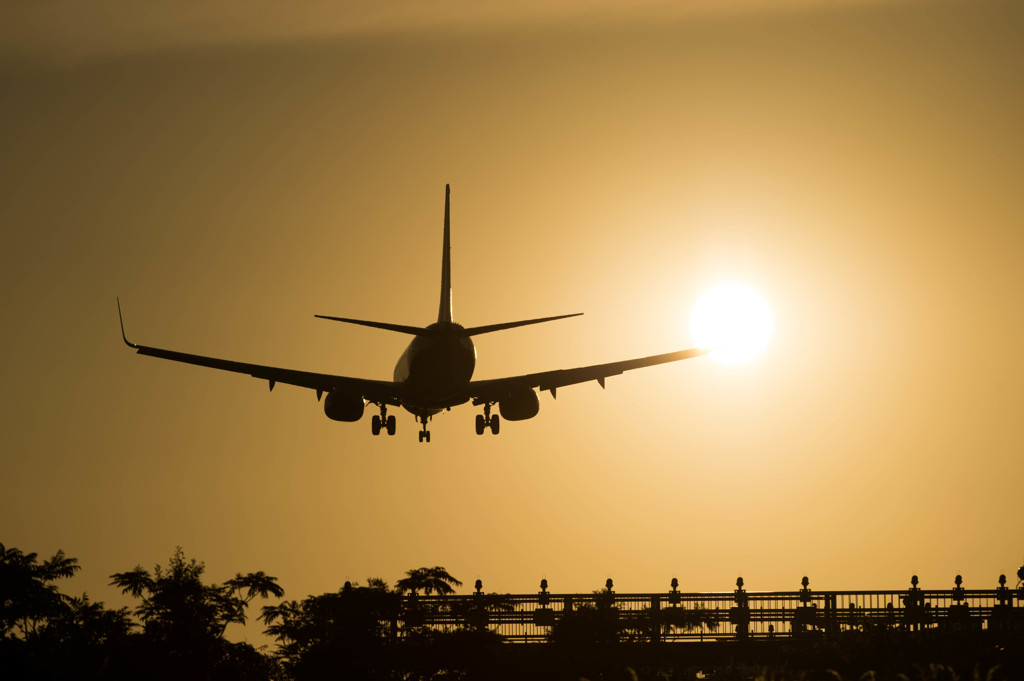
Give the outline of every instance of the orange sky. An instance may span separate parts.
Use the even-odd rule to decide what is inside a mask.
[[[773,0],[769,4],[759,0],[596,0],[494,0],[484,3],[467,0],[436,0],[426,3],[415,0],[305,0],[299,5],[289,0],[148,0],[143,4],[130,0],[36,0],[30,3],[8,3],[0,8],[0,51],[61,63],[158,50],[249,45],[358,37],[395,38],[403,35],[445,32],[460,34],[524,29],[528,30],[651,26],[658,23],[727,18],[745,18],[823,10],[871,8],[880,5],[907,5],[922,0]]]
[[[255,19],[250,39],[221,35],[202,19],[163,27],[161,34],[197,25],[194,40],[155,41],[151,51],[83,21],[74,32],[58,10],[50,31],[33,15],[0,62],[5,103],[0,109],[3,354],[0,542],[47,555],[61,547],[86,568],[68,587],[118,605],[108,574],[165,561],[179,543],[217,579],[264,569],[296,599],[375,575],[393,582],[411,567],[440,564],[467,583],[502,592],[534,591],[543,576],[555,591],[591,591],[611,575],[619,592],[663,590],[674,575],[686,590],[729,590],[739,574],[753,590],[797,588],[804,573],[815,588],[900,588],[917,572],[925,588],[945,588],[960,571],[967,587],[989,587],[1024,560],[1019,496],[1024,442],[1023,273],[1024,13],[1012,3],[843,3],[794,3],[784,12],[641,13],[622,23],[576,20],[574,10],[458,26],[402,22],[392,31],[267,36]],[[397,437],[371,438],[368,423],[334,424],[307,391],[134,355],[120,343],[114,298],[121,295],[129,337],[141,343],[259,363],[387,379],[407,337],[313,319],[315,313],[425,325],[435,317],[444,184],[451,183],[455,320],[470,325],[582,311],[585,317],[479,337],[478,378],[639,357],[691,346],[687,314],[701,292],[724,278],[746,280],[771,302],[777,326],[772,346],[754,363],[729,367],[700,359],[649,369],[543,396],[537,419],[504,425],[500,437],[476,437],[471,406],[434,418],[431,445],[418,445],[412,416],[400,413]]]

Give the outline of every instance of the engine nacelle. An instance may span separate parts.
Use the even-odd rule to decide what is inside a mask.
[[[336,421],[352,422],[360,419],[364,413],[365,402],[360,395],[342,392],[330,392],[326,397],[324,403],[324,412],[327,417]]]
[[[536,393],[529,388],[521,391],[513,392],[499,401],[499,410],[502,417],[509,421],[525,420],[536,416],[539,412],[539,399]]]

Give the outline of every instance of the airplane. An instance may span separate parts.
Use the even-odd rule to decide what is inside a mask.
[[[555,399],[558,388],[595,380],[604,388],[606,378],[634,369],[682,360],[706,354],[713,350],[696,348],[635,359],[576,368],[555,370],[496,379],[472,380],[477,354],[472,337],[492,332],[578,316],[583,313],[569,314],[466,328],[454,322],[452,302],[450,230],[450,185],[446,185],[440,299],[437,322],[421,327],[314,314],[318,318],[388,330],[414,336],[395,366],[392,381],[357,378],[253,364],[180,352],[137,344],[127,339],[118,298],[118,311],[123,341],[138,354],[244,374],[268,381],[271,392],[277,382],[315,390],[318,402],[325,393],[324,414],[334,421],[353,422],[361,420],[366,404],[372,404],[380,410],[371,419],[371,434],[396,434],[396,420],[387,407],[400,407],[414,415],[420,425],[419,442],[430,442],[429,422],[435,414],[469,402],[484,409],[475,417],[476,434],[481,435],[487,430],[497,436],[501,419],[490,411],[496,404],[501,417],[508,421],[531,419],[539,413],[538,391],[548,391]]]

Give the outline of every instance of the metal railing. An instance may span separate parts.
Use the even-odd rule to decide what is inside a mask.
[[[549,594],[545,580],[539,594],[484,594],[478,581],[476,594],[457,596],[404,596],[401,618],[394,624],[399,637],[414,627],[426,627],[444,631],[467,627],[493,630],[510,642],[535,643],[547,641],[553,628],[573,612],[592,610],[613,626],[619,639],[647,643],[799,637],[817,637],[851,631],[905,630],[915,631],[936,629],[967,632],[1024,630],[1024,587],[1007,588],[1003,576],[997,589],[964,589],[958,575],[953,589],[921,590],[915,575],[908,590],[812,591],[805,577],[800,591],[747,592],[740,578],[733,592],[681,593],[674,579],[672,592],[616,594],[610,580],[603,591],[586,594]]]

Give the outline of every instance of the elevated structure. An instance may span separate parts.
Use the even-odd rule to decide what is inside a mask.
[[[800,590],[768,592],[747,591],[740,577],[733,592],[692,593],[679,591],[675,578],[670,592],[617,594],[610,579],[603,591],[585,594],[550,594],[544,579],[539,594],[485,594],[478,579],[476,593],[464,596],[410,596],[403,598],[402,619],[395,623],[399,637],[411,626],[424,626],[445,630],[468,626],[491,629],[511,642],[534,643],[546,642],[553,627],[576,610],[591,609],[603,612],[627,640],[651,643],[805,637],[811,639],[854,631],[902,630],[907,631],[936,630],[977,633],[1024,631],[1024,587],[1009,588],[1003,575],[995,589],[965,589],[959,574],[950,589],[921,589],[915,575],[909,588],[893,590],[814,591],[805,576]]]

